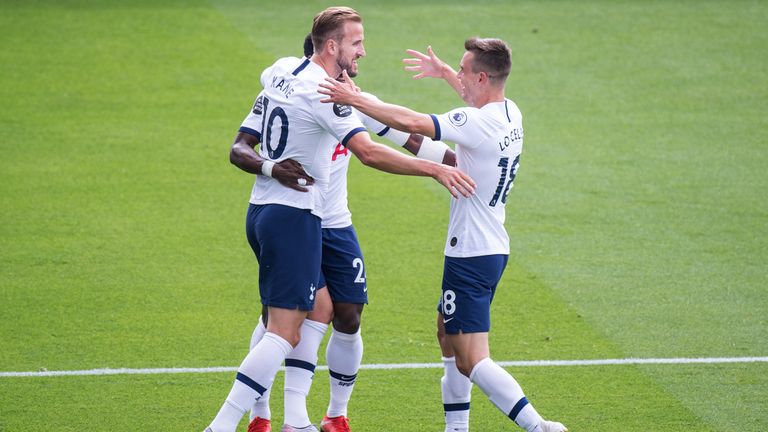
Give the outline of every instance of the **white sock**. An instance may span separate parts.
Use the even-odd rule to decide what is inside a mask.
[[[444,366],[444,374],[441,380],[442,400],[444,407],[446,427],[446,431],[463,431],[468,430],[469,424],[470,403],[472,386],[472,382],[457,369],[455,357],[443,357],[442,359]]]
[[[348,404],[362,359],[363,351],[363,343],[360,330],[353,334],[340,333],[334,329],[327,345],[326,358],[328,364],[330,377],[330,401],[327,412],[328,417],[346,416]]]
[[[234,432],[246,409],[270,387],[278,370],[284,359],[292,349],[290,343],[274,333],[267,332],[258,344],[249,353],[240,365],[234,384],[225,402],[217,415],[209,427],[216,432]]]
[[[329,325],[317,321],[305,320],[301,328],[301,341],[285,359],[284,414],[284,424],[296,427],[304,427],[311,424],[306,407],[306,399],[310,389],[318,357],[317,352],[327,329]]]
[[[528,432],[537,432],[542,418],[527,400],[518,382],[506,371],[489,358],[485,358],[475,365],[470,375],[471,381],[478,385],[496,407]]]
[[[271,412],[269,404],[269,398],[271,391],[271,386],[263,395],[252,404],[249,416],[249,421],[252,421],[254,418],[259,417],[265,419],[271,419]],[[261,315],[258,320],[258,324],[254,330],[250,343],[250,349],[252,350],[263,337],[266,332],[266,326],[265,328]]]

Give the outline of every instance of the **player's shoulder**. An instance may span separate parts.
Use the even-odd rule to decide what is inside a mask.
[[[468,106],[455,108],[446,113],[445,115],[452,124],[458,127],[463,126],[468,123],[473,123],[484,117],[485,113],[481,109]]]
[[[505,108],[511,118],[515,119],[522,119],[522,114],[519,108],[515,102],[509,99],[505,99]]]
[[[278,59],[270,66],[263,71],[261,76],[261,80],[263,87],[271,77],[288,75],[300,67],[305,60],[309,61],[304,58],[292,57],[284,57]]]

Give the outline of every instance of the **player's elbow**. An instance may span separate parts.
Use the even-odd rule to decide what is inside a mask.
[[[370,146],[366,146],[355,153],[355,156],[365,165],[370,167],[375,166],[378,160],[376,155],[376,151]]]
[[[244,156],[242,147],[242,143],[236,142],[231,148],[229,154],[229,159],[230,163],[238,167],[241,167]]]

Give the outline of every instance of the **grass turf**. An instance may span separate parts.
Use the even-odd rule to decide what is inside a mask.
[[[432,44],[440,56],[456,65],[467,35],[499,36],[511,42],[515,61],[507,93],[523,109],[526,138],[522,167],[507,213],[514,251],[493,309],[492,355],[499,360],[528,359],[765,355],[767,302],[764,285],[768,206],[760,197],[767,184],[766,165],[766,34],[761,30],[768,10],[761,2],[591,2],[462,3],[454,2],[353,2],[366,19],[366,49],[358,84],[384,99],[428,112],[443,112],[461,103],[441,82],[412,80],[399,68],[404,49]],[[236,365],[242,358],[256,315],[255,263],[242,234],[246,198],[252,179],[227,164],[228,143],[258,90],[258,72],[278,56],[298,53],[312,15],[327,5],[321,3],[227,2],[3,2],[0,39],[0,128],[0,223],[0,370],[17,370]],[[538,409],[578,430],[765,430],[768,425],[764,364],[518,369],[513,371]],[[447,194],[429,180],[392,177],[352,164],[349,200],[366,257],[372,305],[365,312],[366,363],[437,362],[433,326],[447,213]],[[0,430],[199,430],[211,419],[231,384],[231,374],[135,377],[0,378]],[[350,408],[356,430],[380,430],[406,418],[408,426],[439,430],[441,419],[436,370],[363,373]],[[473,430],[496,430],[511,426],[477,391],[473,398]],[[327,400],[326,377],[319,372],[311,398],[313,418],[319,416]],[[274,397],[273,411],[279,418],[281,397]]]

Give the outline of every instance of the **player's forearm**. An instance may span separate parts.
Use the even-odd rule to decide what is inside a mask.
[[[403,175],[426,176],[433,176],[435,172],[433,162],[422,160],[407,156],[387,146],[376,143],[363,146],[349,147],[353,152],[364,165],[389,173]]]
[[[262,174],[264,160],[256,151],[254,147],[258,144],[258,139],[250,135],[244,134],[241,131],[236,138],[231,148],[229,158],[231,163],[246,172],[253,174]]]
[[[435,134],[434,124],[431,119],[427,114],[422,114],[402,106],[386,103],[371,97],[361,96],[354,101],[353,105],[362,112],[392,128],[411,133],[415,133],[431,137]]]

